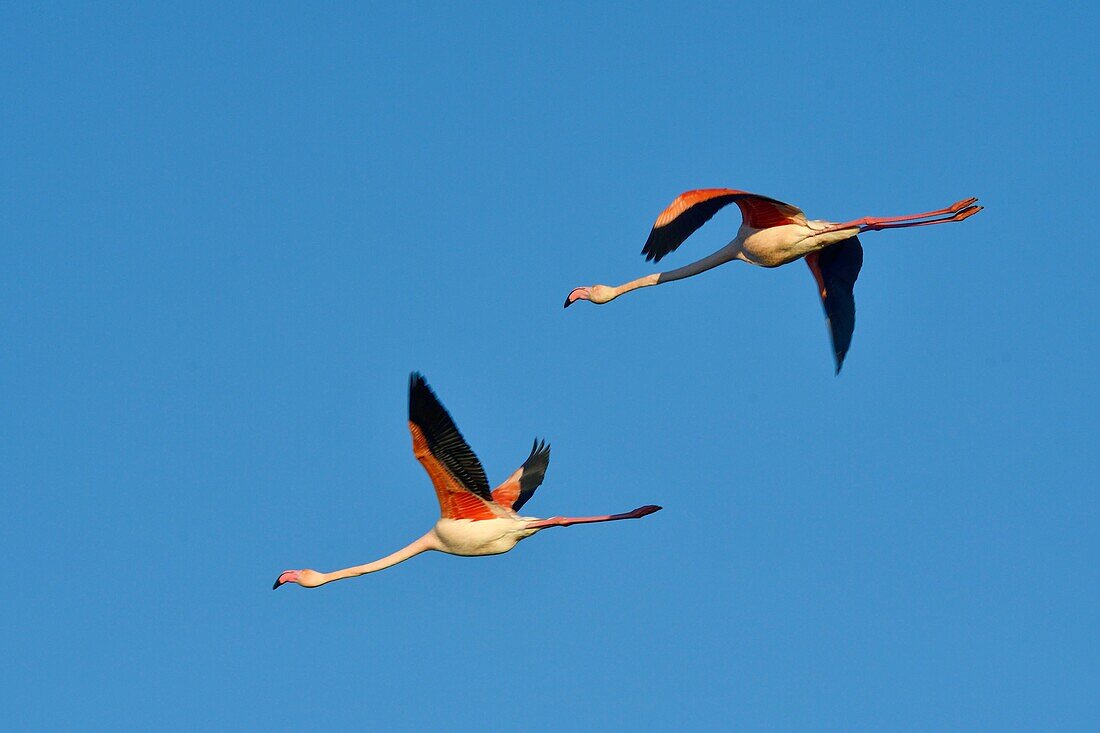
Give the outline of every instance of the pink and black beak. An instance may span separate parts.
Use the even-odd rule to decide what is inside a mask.
[[[588,300],[590,296],[588,287],[578,287],[571,291],[567,297],[564,304],[564,308],[568,307],[577,300]]]
[[[282,572],[273,585],[273,590],[288,582],[297,582],[299,573],[297,570],[290,570]]]

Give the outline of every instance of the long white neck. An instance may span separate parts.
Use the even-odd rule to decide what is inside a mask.
[[[637,279],[616,287],[609,288],[609,296],[607,300],[614,299],[627,292],[640,288],[658,284],[660,273],[655,273]]]
[[[656,283],[663,283],[681,279],[695,275],[737,258],[740,253],[742,244],[742,238],[740,235],[726,246],[710,255],[680,268],[659,274]]]
[[[358,576],[379,571],[400,563],[425,551],[439,549],[439,543],[433,532],[429,532],[409,545],[385,557],[367,564],[351,567],[329,573],[318,574],[322,579],[320,585],[337,580]]]

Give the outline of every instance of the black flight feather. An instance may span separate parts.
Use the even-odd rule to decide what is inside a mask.
[[[550,450],[550,446],[544,442],[535,439],[531,453],[521,467],[520,486],[520,492],[511,509],[517,512],[532,496],[543,480],[548,466]]]
[[[728,194],[719,196],[697,203],[663,226],[653,228],[642,250],[647,260],[657,262],[680,246],[688,237],[708,221],[721,209],[730,203],[744,196],[744,194]]]
[[[827,246],[818,253],[818,263],[826,295],[822,301],[833,346],[837,374],[839,374],[851,343],[855,324],[855,305],[853,289],[863,264],[863,249],[857,237],[852,238]]]
[[[457,428],[452,418],[440,402],[421,374],[414,372],[410,375],[409,392],[409,421],[417,426],[426,439],[429,450],[460,483],[470,492],[487,501],[492,501],[488,479],[480,462]]]

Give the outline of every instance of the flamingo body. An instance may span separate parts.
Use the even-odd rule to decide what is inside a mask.
[[[510,550],[523,539],[535,534],[538,530],[527,528],[534,519],[515,516],[484,520],[452,519],[442,518],[435,524],[433,531],[443,551],[453,555],[466,556],[477,556],[501,554]]]
[[[575,288],[564,301],[566,307],[579,300],[602,304],[633,290],[687,278],[733,260],[770,268],[778,267],[804,257],[816,281],[832,340],[837,374],[841,369],[854,331],[855,307],[853,288],[862,266],[863,254],[857,235],[863,232],[961,221],[981,211],[974,198],[965,199],[943,209],[905,216],[889,217],[867,217],[846,222],[807,219],[799,208],[775,199],[739,190],[718,188],[688,191],[677,197],[658,217],[642,250],[648,260],[657,262],[676,249],[693,233],[725,206],[734,203],[741,209],[743,221],[735,237],[724,247],[708,256],[675,270],[652,274],[615,287],[597,285]]]
[[[291,582],[310,589],[333,581],[380,571],[426,551],[437,551],[460,556],[479,556],[500,554],[511,550],[519,541],[549,527],[640,518],[659,510],[660,506],[648,505],[621,514],[586,517],[554,517],[547,519],[520,516],[517,512],[532,496],[544,477],[549,461],[549,446],[536,439],[527,460],[501,484],[491,491],[483,468],[450,416],[421,375],[414,373],[410,376],[409,399],[409,425],[414,454],[424,467],[435,489],[441,515],[430,531],[409,545],[377,561],[328,573],[308,569],[283,571],[278,577],[272,588]]]
[[[808,221],[804,223],[780,225],[763,229],[756,229],[743,225],[729,247],[732,258],[739,259],[747,263],[768,268],[778,267],[820,250],[832,244],[846,240],[858,234],[858,228],[830,229],[833,223],[824,221]]]

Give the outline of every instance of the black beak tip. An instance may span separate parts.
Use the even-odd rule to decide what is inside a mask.
[[[278,578],[277,578],[272,587],[272,590],[276,590],[281,584]]]
[[[571,305],[571,301],[568,296],[567,297],[563,306],[563,308],[567,308]]]

